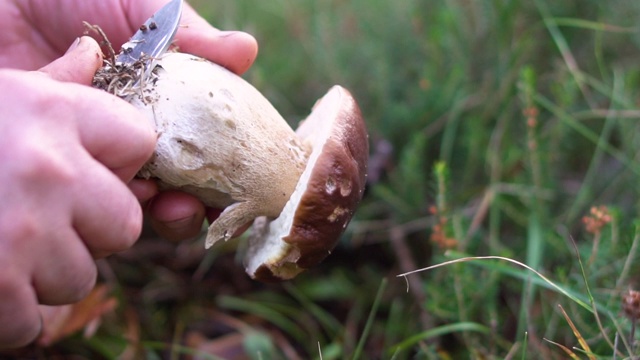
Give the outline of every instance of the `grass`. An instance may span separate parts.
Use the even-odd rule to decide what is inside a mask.
[[[179,359],[195,354],[207,358],[235,358],[230,355],[204,355],[206,346],[238,350],[251,359],[309,358],[322,359],[624,359],[640,355],[631,334],[632,323],[621,311],[622,294],[640,286],[638,270],[640,167],[640,110],[638,106],[640,83],[640,3],[629,1],[463,1],[459,0],[349,1],[193,1],[192,5],[219,28],[245,30],[255,35],[261,45],[259,59],[245,77],[263,92],[292,124],[305,117],[312,105],[332,84],[341,84],[355,93],[369,126],[372,160],[367,193],[359,210],[336,250],[321,267],[308,271],[287,284],[261,285],[246,279],[234,255],[235,242],[204,253],[199,242],[174,245],[148,235],[130,251],[101,264],[102,277],[113,287],[121,305],[90,341],[75,336],[36,354],[114,358],[126,351],[135,357]],[[429,267],[436,267],[401,278],[397,275]]]

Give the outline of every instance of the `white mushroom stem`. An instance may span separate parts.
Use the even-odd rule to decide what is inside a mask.
[[[144,177],[158,178],[162,187],[177,189],[196,195],[208,206],[225,209],[217,220],[210,225],[206,242],[207,249],[217,241],[229,239],[238,228],[251,222],[258,216],[277,217],[293,192],[306,164],[310,147],[303,144],[286,122],[264,96],[243,79],[220,66],[191,55],[180,53],[169,53],[158,60],[157,79],[143,89],[142,96],[138,93],[131,95],[129,101],[144,112],[154,124],[158,133],[158,141],[155,155],[140,173]]]

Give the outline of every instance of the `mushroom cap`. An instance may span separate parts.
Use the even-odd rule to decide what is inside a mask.
[[[272,220],[260,216],[254,222],[245,259],[246,272],[254,279],[268,282],[291,279],[302,271],[319,263],[332,251],[353,215],[356,207],[360,201],[364,192],[369,149],[366,127],[357,103],[349,91],[339,86],[335,86],[315,104],[311,113],[297,128],[296,134],[312,148],[312,153],[294,191],[279,217]]]

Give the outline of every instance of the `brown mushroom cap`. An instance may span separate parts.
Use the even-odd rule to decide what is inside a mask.
[[[290,279],[300,272],[321,262],[335,246],[353,215],[356,207],[362,197],[365,185],[368,156],[368,137],[365,124],[356,101],[347,90],[339,86],[335,86],[315,104],[309,117],[301,123],[295,133],[304,141],[312,146],[312,151],[307,165],[294,191],[279,217],[270,221],[265,217],[258,217],[254,223],[245,260],[246,271],[252,278],[263,281],[274,281]]]

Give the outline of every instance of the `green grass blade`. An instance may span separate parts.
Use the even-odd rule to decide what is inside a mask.
[[[473,322],[460,322],[441,326],[428,330],[422,332],[410,337],[394,346],[389,351],[390,353],[394,353],[412,348],[418,342],[448,334],[459,332],[475,332],[485,334],[491,333],[491,329],[489,327]]]
[[[537,209],[536,205],[529,217],[529,223],[527,229],[527,264],[532,268],[542,268],[541,264],[544,250],[544,242],[540,220]],[[518,333],[522,333],[527,330],[527,326],[530,322],[529,315],[536,288],[536,283],[531,281],[532,274],[528,272],[526,284],[523,286],[521,296],[523,306],[520,308],[520,312],[518,324]]]
[[[330,334],[334,334],[339,333],[342,328],[341,324],[329,313],[309,299],[303,293],[290,283],[285,283],[284,287],[288,293],[292,295],[306,310],[312,314],[315,318],[323,326],[325,331]]]
[[[227,309],[239,311],[255,315],[268,321],[277,326],[291,336],[302,342],[305,341],[306,335],[300,326],[280,312],[275,310],[268,306],[268,305],[231,296],[223,296],[218,299],[219,306]]]
[[[633,33],[638,31],[638,28],[630,27],[624,27],[615,25],[607,24],[599,22],[576,18],[556,17],[552,18],[548,18],[548,21],[558,26],[565,26],[585,29],[597,31],[613,32],[624,33]]]
[[[185,346],[177,344],[173,344],[156,341],[145,341],[141,343],[144,348],[156,350],[162,350],[164,351],[170,349],[175,352],[181,354],[195,356],[202,359],[211,360],[225,360],[223,358]]]
[[[374,322],[380,302],[388,281],[386,278],[383,278],[380,284],[374,301],[366,323],[355,350],[352,359],[355,360],[361,358],[363,349]]]

